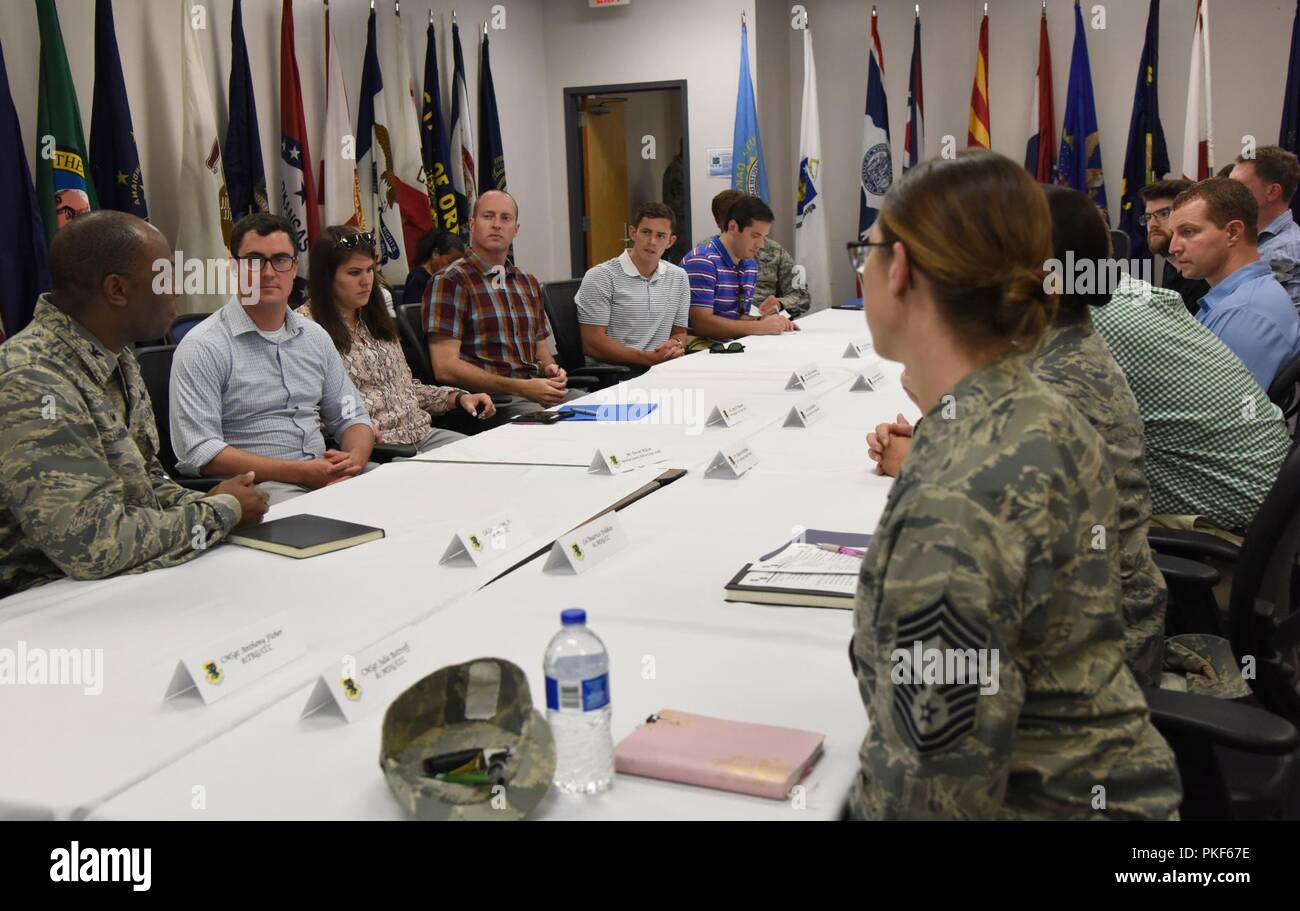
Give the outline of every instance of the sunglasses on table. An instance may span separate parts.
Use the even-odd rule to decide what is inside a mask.
[[[741,343],[734,341],[728,344],[717,342],[711,344],[708,350],[712,353],[721,353],[725,354],[734,353],[743,353],[745,349]]]

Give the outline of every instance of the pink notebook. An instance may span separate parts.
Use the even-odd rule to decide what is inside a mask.
[[[664,709],[621,741],[615,751],[615,771],[783,800],[821,754],[824,735],[788,728],[731,721]]]

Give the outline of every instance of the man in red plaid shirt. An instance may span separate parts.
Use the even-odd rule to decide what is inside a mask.
[[[519,227],[517,202],[506,192],[493,190],[479,196],[469,223],[472,243],[464,258],[433,276],[425,297],[425,332],[436,381],[475,392],[511,395],[511,403],[497,406],[498,416],[507,418],[560,404],[570,396],[566,374],[555,361],[546,344],[549,332],[539,280],[506,261]]]

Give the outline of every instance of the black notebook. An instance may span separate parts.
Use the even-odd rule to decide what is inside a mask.
[[[383,529],[307,514],[300,514],[233,531],[228,540],[233,543],[299,559],[307,558],[347,548],[385,537]]]

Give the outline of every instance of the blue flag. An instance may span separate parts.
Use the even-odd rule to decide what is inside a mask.
[[[224,146],[224,161],[226,182],[233,222],[253,212],[269,210],[268,199],[253,84],[242,22],[242,1],[235,0],[232,14],[231,31],[232,47],[231,70],[229,82],[229,120]]]
[[[0,316],[5,334],[10,338],[30,322],[38,295],[50,289],[50,279],[47,263],[46,233],[26,155],[18,115],[11,96],[2,47],[0,47],[0,198],[6,201],[0,208],[0,234],[5,240],[0,246],[0,274],[5,278],[0,284]]]
[[[1130,237],[1130,258],[1147,260],[1151,255],[1147,242],[1146,230],[1139,220],[1145,209],[1141,193],[1142,187],[1166,176],[1170,169],[1167,148],[1158,109],[1158,64],[1159,0],[1151,0],[1144,47],[1138,70],[1135,98],[1131,118],[1121,194],[1120,228]]]
[[[1075,34],[1067,95],[1067,100],[1059,159],[1058,183],[1083,192],[1098,205],[1109,223],[1103,174],[1101,151],[1084,24],[1079,3],[1075,0]]]
[[[1289,60],[1279,140],[1279,146],[1294,153],[1300,153],[1300,0],[1297,0],[1297,9],[1291,38]],[[1296,194],[1292,199],[1291,208],[1296,217],[1300,220],[1300,194]]]
[[[442,110],[440,82],[434,25],[430,22],[427,28],[421,124],[422,158],[430,203],[436,226],[454,235],[459,235],[459,212],[464,202],[457,197],[452,181],[449,162],[447,133]]]
[[[95,20],[95,70],[90,141],[90,170],[101,208],[122,211],[147,219],[148,215],[144,186],[115,32],[111,0],[97,0]]]
[[[480,141],[478,157],[478,194],[494,189],[503,191],[507,189],[504,155],[495,91],[490,66],[489,41],[485,28],[482,38],[479,83],[479,113]]]
[[[762,146],[757,117],[755,99],[749,67],[747,28],[742,24],[739,83],[734,127],[732,161],[733,167],[733,189],[768,200],[769,190],[763,160]]]

